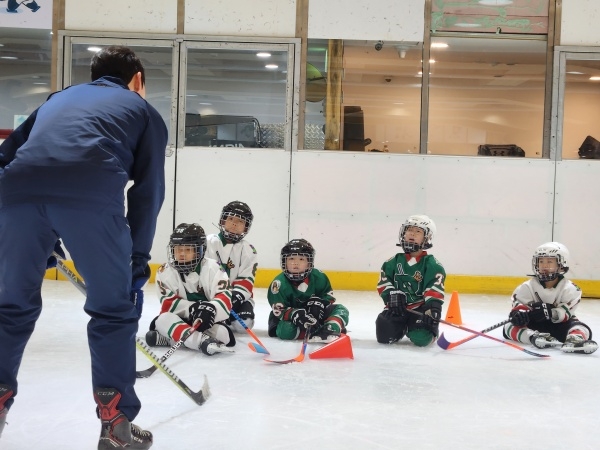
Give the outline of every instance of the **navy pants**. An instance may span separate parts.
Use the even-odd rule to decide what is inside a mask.
[[[138,329],[138,319],[134,304],[130,301],[132,244],[129,226],[123,214],[115,215],[106,212],[72,208],[51,204],[41,205],[24,204],[0,207],[0,383],[7,384],[17,393],[17,376],[25,347],[33,331],[42,307],[41,288],[47,261],[60,235],[87,287],[84,310],[90,317],[87,328],[88,341],[91,357],[92,388],[116,388],[122,395],[118,408],[132,421],[142,406],[134,390],[135,376],[135,336]],[[6,405],[12,404],[12,398]]]

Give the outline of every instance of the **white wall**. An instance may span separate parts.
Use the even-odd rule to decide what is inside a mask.
[[[186,34],[214,35],[218,36],[235,35],[271,37],[295,37],[296,9],[296,0],[185,0],[185,30]]]
[[[423,41],[425,0],[373,0],[369,1],[353,0],[311,0],[309,4],[308,38],[373,40],[408,41]]]
[[[562,0],[562,9],[561,32],[560,45],[600,45],[600,30],[599,26],[600,20],[600,2],[597,0]]]
[[[65,29],[72,30],[106,31],[125,32],[156,33],[175,33],[177,29],[177,0],[129,0],[125,1],[117,0],[65,0]]]

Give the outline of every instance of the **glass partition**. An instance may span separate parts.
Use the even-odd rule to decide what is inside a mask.
[[[0,139],[5,138],[11,130],[15,128],[32,112],[46,100],[51,91],[51,30],[12,28],[2,28],[0,39]]]
[[[562,134],[562,159],[600,159],[600,54],[584,53],[568,53],[562,74],[564,82],[563,96],[559,104],[563,105],[561,126]]]
[[[288,45],[243,44],[239,43],[219,44],[186,42],[187,47],[185,89],[185,146],[253,148],[285,148],[291,134],[288,117],[288,110],[291,106],[287,94],[294,77],[289,74],[290,56]]]
[[[546,65],[546,37],[538,39],[510,39],[475,37],[432,37],[430,63],[428,142],[428,153],[451,155],[519,156],[542,158]]]
[[[390,42],[343,40],[341,90],[341,98],[327,98],[326,92],[335,91],[328,84],[335,83],[336,79],[330,73],[336,65],[335,56],[330,54],[328,40],[309,40],[306,73],[306,89],[305,118],[306,122],[305,137],[305,149],[324,149],[324,132],[327,126],[339,127],[339,150],[402,153],[419,153],[421,101],[421,68],[422,42]],[[337,120],[335,114],[326,115],[327,105],[339,109],[339,123],[326,123]]]
[[[158,43],[126,42],[110,41],[90,38],[85,42],[74,42],[71,48],[71,60],[70,85],[85,83],[91,82],[90,65],[92,56],[101,48],[108,45],[126,45],[132,49],[140,59],[145,69],[146,87],[146,100],[156,108],[168,125],[171,121],[172,101],[172,79],[174,73],[172,59],[173,46],[170,42],[162,44]]]

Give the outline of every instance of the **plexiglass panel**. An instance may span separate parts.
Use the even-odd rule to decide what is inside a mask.
[[[567,54],[565,72],[563,79],[565,79],[562,118],[562,159],[600,159],[600,54],[595,55],[587,53],[578,55],[578,59],[569,59]]]
[[[186,118],[185,123],[185,146],[253,148],[285,148],[288,69],[288,54],[287,45],[277,47],[253,48],[237,45],[224,45],[217,48],[187,48],[187,71],[185,101]]]
[[[166,124],[170,123],[172,99],[172,90],[171,86],[173,74],[172,59],[172,46],[164,47],[157,43],[153,45],[135,45],[127,42],[128,47],[132,49],[140,59],[145,69],[146,87],[146,100],[155,107],[164,119]],[[90,39],[90,43],[73,43],[72,51],[71,85],[91,82],[90,67],[90,62],[93,55],[103,46],[110,45],[103,41],[99,44]]]
[[[50,30],[3,28],[0,38],[0,131],[0,140],[8,135],[9,131],[17,127],[25,118],[45,101],[51,91],[51,37]]]
[[[546,40],[523,40],[495,39],[475,37],[464,38],[434,37],[431,48],[429,94],[428,153],[435,154],[503,156],[542,158],[546,61]]]
[[[389,42],[344,40],[342,65],[343,71],[340,107],[340,150],[403,153],[419,153],[421,97],[421,64],[422,44],[417,42]],[[328,74],[335,62],[328,52],[328,40],[309,40],[306,73],[306,110],[305,149],[324,149],[323,132],[327,125],[326,109],[328,102],[336,101],[325,96],[328,83],[334,82]]]

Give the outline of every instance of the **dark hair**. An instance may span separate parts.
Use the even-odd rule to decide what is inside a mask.
[[[141,79],[143,86],[145,83],[145,72],[142,63],[132,50],[123,46],[110,46],[104,48],[96,53],[92,58],[91,63],[91,79],[94,81],[105,76],[110,76],[120,78],[124,83],[128,84],[137,72],[141,72]]]

